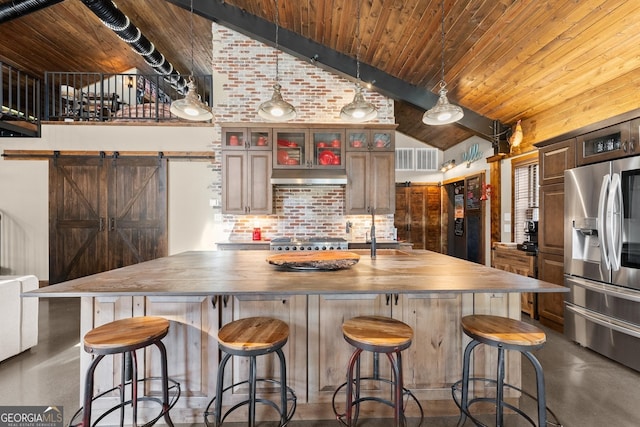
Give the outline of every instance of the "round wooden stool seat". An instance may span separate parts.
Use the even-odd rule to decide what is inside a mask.
[[[286,362],[282,347],[287,343],[289,335],[289,327],[287,323],[271,317],[250,317],[236,320],[224,325],[218,332],[218,345],[223,354],[218,366],[216,388],[216,393],[205,409],[204,418],[206,426],[220,427],[231,413],[243,406],[247,406],[248,426],[256,426],[256,404],[262,404],[275,410],[279,415],[279,426],[286,426],[292,418],[296,410],[297,398],[293,389],[287,385],[287,373]],[[248,378],[225,386],[225,368],[233,356],[248,358]],[[279,363],[280,379],[258,377],[257,357],[271,354],[273,352]],[[223,396],[230,393],[241,386],[248,386],[248,395],[246,399],[240,402],[236,401],[230,407],[223,411]],[[279,388],[279,401],[271,399],[258,385],[267,383],[270,388]],[[231,378],[236,379],[235,375]]]
[[[95,328],[88,332],[84,338],[84,348],[86,352],[101,355],[121,353],[145,347],[159,341],[167,335],[169,328],[169,321],[165,318],[149,316],[136,317],[117,320]]]
[[[461,326],[464,333],[472,339],[465,348],[463,359],[463,378],[452,385],[452,396],[460,411],[458,426],[464,425],[468,417],[476,425],[484,425],[471,410],[474,405],[492,403],[495,407],[495,425],[501,427],[505,425],[504,412],[505,407],[531,426],[544,427],[548,424],[548,413],[552,420],[551,424],[560,426],[557,417],[546,406],[546,400],[543,368],[532,351],[540,349],[546,341],[546,333],[539,328],[516,319],[490,315],[471,315],[461,318]],[[536,395],[529,393],[505,381],[505,353],[507,351],[517,351],[530,361],[535,371],[536,383]],[[496,378],[488,378],[479,376],[471,377],[471,356],[474,349],[482,344],[497,348]],[[505,390],[513,390],[537,403],[537,422],[525,412],[527,408],[514,405],[505,399]],[[495,396],[489,396],[477,390],[483,390],[489,385],[495,386]],[[473,387],[470,383],[480,383],[480,387]]]
[[[347,367],[347,381],[335,389],[332,401],[333,410],[339,422],[349,427],[357,425],[360,412],[360,404],[369,401],[381,403],[386,405],[393,409],[395,427],[406,426],[404,398],[411,399],[415,402],[420,412],[420,425],[424,414],[421,404],[411,391],[404,387],[402,368],[402,350],[406,349],[412,344],[413,330],[409,325],[392,318],[380,316],[359,316],[343,321],[342,328],[344,340],[356,348],[352,354]],[[361,355],[364,351],[373,352],[373,372],[369,375],[361,375]],[[379,370],[379,354],[384,354],[389,361],[391,372],[390,377],[381,376]],[[338,406],[338,396],[343,389],[345,394],[345,404],[344,413]],[[374,390],[380,391],[385,387],[389,387],[385,392],[390,392],[390,398],[382,397],[369,391]],[[366,382],[376,383],[373,388],[362,385]]]
[[[69,427],[95,427],[102,424],[107,425],[118,424],[122,427],[126,424],[150,427],[163,417],[168,427],[174,427],[169,412],[176,404],[181,392],[179,383],[168,376],[167,352],[162,340],[168,334],[170,323],[166,318],[151,316],[142,316],[117,320],[97,327],[89,331],[83,338],[84,350],[93,355],[85,376],[84,393],[84,405],[72,416]],[[98,364],[106,357],[119,357],[120,361],[120,383],[107,390],[94,390],[94,377]],[[156,348],[159,356],[159,376],[143,376],[139,379],[137,351],[150,346]],[[153,382],[161,387],[161,394],[149,393]],[[144,420],[138,418],[138,404],[144,402]],[[94,402],[103,402],[95,406],[101,410],[93,415]],[[157,411],[152,408],[157,407]]]
[[[400,321],[391,318],[378,316],[358,316],[345,321],[342,326],[342,329],[345,340],[355,347],[374,352],[384,353],[403,350],[410,346],[413,336],[413,329],[408,325]]]
[[[471,337],[485,344],[495,346],[502,345],[516,347],[541,347],[546,341],[546,336],[545,332],[533,325],[514,319],[489,315],[470,315],[462,318],[461,322],[464,333]]]
[[[289,336],[289,326],[284,322],[280,320],[268,317],[252,317],[236,320],[225,325],[218,331],[218,342],[225,352],[237,355],[264,354],[271,352],[285,345]]]

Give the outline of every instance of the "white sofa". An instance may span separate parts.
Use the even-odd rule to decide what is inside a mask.
[[[38,279],[32,275],[25,276],[0,276],[0,361],[4,360],[20,353],[36,345],[38,341],[38,298],[32,297],[21,298],[21,293],[38,288]]]

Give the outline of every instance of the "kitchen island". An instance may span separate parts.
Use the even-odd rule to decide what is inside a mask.
[[[352,350],[342,337],[340,325],[344,319],[358,315],[386,315],[402,320],[415,328],[414,340],[404,359],[405,383],[422,401],[427,413],[448,411],[456,413],[450,395],[450,385],[461,377],[462,351],[467,341],[460,330],[459,321],[462,316],[474,313],[493,314],[520,318],[520,292],[565,292],[567,288],[428,251],[379,250],[375,261],[363,250],[359,263],[350,268],[336,271],[286,270],[267,263],[268,251],[233,251],[187,252],[46,287],[24,294],[31,297],[81,297],[81,335],[97,326],[120,318],[143,315],[164,316],[172,321],[170,332],[165,339],[170,361],[170,375],[181,382],[183,393],[171,416],[177,422],[202,422],[202,412],[213,395],[218,357],[216,334],[221,325],[238,318],[259,315],[276,317],[290,324],[290,339],[284,349],[287,358],[289,383],[298,395],[298,408],[295,418],[332,418],[333,412],[327,408],[335,388],[344,381],[346,363]],[[494,369],[493,355],[487,353],[475,359],[476,374],[486,374]],[[520,360],[515,356],[507,362],[508,377],[512,383],[519,384]],[[103,387],[110,387],[114,377],[110,368],[98,374],[97,382]],[[157,365],[151,352],[145,356],[147,374],[155,374]],[[91,358],[82,351],[81,379]],[[241,362],[233,366],[233,375],[238,376],[245,367]],[[268,361],[259,368],[270,373],[274,366]],[[237,398],[242,398],[243,390],[237,390]],[[362,364],[368,368],[370,360]]]

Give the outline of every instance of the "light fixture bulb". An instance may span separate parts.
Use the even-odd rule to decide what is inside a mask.
[[[353,101],[342,108],[340,114],[341,119],[352,122],[362,122],[371,120],[377,117],[377,109],[373,104],[366,102],[362,93],[362,88],[358,82],[356,85],[356,92]]]
[[[277,82],[273,87],[274,91],[271,99],[260,105],[258,112],[259,116],[267,120],[274,121],[284,121],[293,119],[296,117],[297,113],[294,107],[283,99],[280,91],[281,87]]]
[[[462,108],[458,106],[449,103],[446,95],[447,91],[443,82],[440,91],[440,96],[435,106],[425,112],[422,121],[428,125],[442,125],[455,122],[461,119],[464,115]]]
[[[174,115],[181,118],[193,121],[205,121],[213,119],[213,114],[210,107],[201,101],[201,99],[197,92],[193,77],[191,75],[187,86],[188,90],[186,96],[182,99],[176,100],[171,103],[170,112]]]

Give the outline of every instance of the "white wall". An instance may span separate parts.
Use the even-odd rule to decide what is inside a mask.
[[[48,280],[48,162],[44,160],[8,160],[1,158],[0,163],[0,211],[4,212],[3,221],[2,250],[0,254],[0,265],[3,274],[34,274],[41,280]],[[66,124],[42,125],[42,138],[0,138],[0,150],[33,150],[138,151],[210,151],[213,134],[213,126],[132,126],[128,125],[120,126],[71,123]],[[215,178],[207,162],[170,161],[168,175],[169,215],[169,254],[186,250],[211,249],[217,239],[214,221],[214,211],[208,204],[212,194],[209,187]]]

